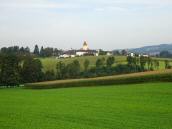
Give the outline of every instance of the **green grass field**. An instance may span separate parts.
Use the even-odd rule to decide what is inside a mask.
[[[172,129],[172,83],[149,83],[145,84],[136,84],[130,85],[95,87],[90,88],[86,87],[78,88],[57,89],[45,90],[35,90],[18,88],[8,89],[0,89],[0,129]]]
[[[56,65],[58,61],[61,61],[66,63],[66,64],[70,63],[74,60],[76,59],[80,62],[82,71],[84,68],[83,69],[83,64],[86,58],[87,59],[90,61],[90,67],[94,67],[96,63],[96,61],[98,58],[102,58],[104,57],[106,60],[108,56],[98,56],[99,57],[93,56],[85,56],[83,57],[68,58],[66,59],[56,59],[55,57],[45,58],[40,58],[41,61],[43,65],[43,70],[45,71],[52,70],[56,70]],[[113,65],[121,64],[125,64],[127,63],[126,58],[126,56],[115,56],[115,64]],[[159,60],[160,64],[159,70],[160,68],[161,70],[165,68],[164,60],[170,60],[171,62],[171,59],[161,58],[152,58],[158,60]],[[172,63],[171,64],[172,66]]]
[[[104,57],[106,60],[108,56],[98,56],[99,57],[95,56],[84,56],[82,57],[69,58],[65,59],[56,59],[55,57],[47,58],[40,58],[41,61],[43,65],[43,68],[45,71],[50,70],[54,70],[56,69],[56,65],[58,61],[61,61],[66,63],[66,64],[70,63],[74,60],[76,59],[80,62],[81,66],[81,69],[83,69],[83,64],[86,59],[88,59],[90,62],[90,67],[91,67],[95,66],[96,62],[96,61],[98,58],[102,58]],[[126,57],[124,56],[115,56],[115,61],[117,64],[121,64],[126,63]]]

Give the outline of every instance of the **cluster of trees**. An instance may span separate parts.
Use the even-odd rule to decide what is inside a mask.
[[[4,47],[0,49],[0,53],[9,54],[24,55],[30,55],[40,57],[48,57],[55,56],[59,56],[63,51],[56,48],[52,48],[50,47],[44,48],[43,46],[39,49],[38,45],[35,45],[34,50],[35,51],[31,52],[29,47],[24,47],[26,48],[17,46],[8,47]]]
[[[42,70],[42,65],[41,60],[33,58],[36,56],[31,52],[29,47],[23,48],[25,47],[13,46],[11,47],[4,47],[0,49],[0,86],[17,86],[20,84],[30,82],[36,82],[50,79],[46,76],[52,72],[45,72],[45,74]]]
[[[11,47],[4,47],[0,49],[0,53],[3,54],[1,53],[6,54],[11,54],[22,55],[26,55],[30,54],[30,48],[29,47],[23,48],[25,47],[13,46]]]
[[[60,61],[61,62],[58,62],[56,67],[57,71],[57,79],[73,78],[75,78],[79,77],[80,73],[80,68],[81,70],[80,65],[80,64],[78,60],[74,60],[73,62],[66,65],[66,64]]]
[[[113,55],[121,55],[126,56],[128,53],[128,51],[124,49],[120,51],[119,50],[115,50],[111,53],[113,53]]]
[[[62,50],[58,50],[57,48],[53,48],[49,47],[45,48],[42,46],[40,50],[38,46],[39,45],[35,45],[35,47],[33,53],[35,56],[44,57],[58,56],[62,53]]]
[[[127,58],[128,66],[135,68],[136,73],[138,71],[144,71],[148,70],[150,71],[156,69],[158,69],[160,64],[159,65],[159,61],[158,60],[154,60],[150,57],[143,57],[145,56],[138,57],[134,57],[128,56]]]
[[[165,69],[171,69],[172,68],[171,61],[167,60],[165,60]]]
[[[21,56],[14,54],[0,54],[0,86],[18,86],[23,83],[32,82],[36,82],[45,80],[44,79],[44,74],[42,71],[42,65],[39,59],[35,59],[32,57],[28,55],[26,56]]]
[[[97,59],[96,64],[96,66],[90,68],[90,61],[87,59],[85,60],[83,64],[84,70],[81,70],[81,65],[79,61],[78,60],[74,60],[74,61],[68,64],[64,64],[66,63],[60,61],[60,62],[57,63],[57,68],[56,66],[57,74],[57,79],[74,78],[89,77],[93,77],[97,76],[104,75],[106,72],[111,71],[112,67],[113,63],[114,65],[115,59],[114,57],[108,57],[106,61],[105,58],[103,58]]]
[[[168,51],[162,51],[161,53],[160,51],[159,57],[164,58],[172,58],[172,54]]]

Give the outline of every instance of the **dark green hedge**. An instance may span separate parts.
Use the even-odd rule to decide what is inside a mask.
[[[156,82],[172,82],[172,72],[152,72],[152,74],[148,73],[142,74],[144,73],[138,74],[140,73],[135,74],[131,74],[119,76],[100,77],[96,78],[84,79],[79,79],[65,80],[53,81],[37,83],[33,83],[25,84],[26,89],[27,88],[38,89],[43,89],[60,88],[75,87],[92,86],[110,85],[119,84],[130,84],[139,83]]]

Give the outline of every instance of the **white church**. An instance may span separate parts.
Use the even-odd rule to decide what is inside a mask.
[[[76,56],[80,56],[89,55],[96,56],[97,53],[99,53],[95,50],[93,50],[89,49],[88,44],[86,41],[84,41],[83,46],[81,49],[76,51]]]
[[[71,50],[65,51],[61,56],[60,54],[59,58],[66,58],[80,56],[98,56],[98,51],[89,49],[88,44],[86,41],[84,41],[83,46],[81,49],[77,50]]]

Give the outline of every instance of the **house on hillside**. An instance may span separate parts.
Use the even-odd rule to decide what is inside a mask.
[[[112,56],[114,54],[110,51],[107,51],[106,55],[108,56]]]
[[[69,51],[64,51],[63,54],[60,55],[59,58],[72,58],[76,57],[76,51],[74,50],[67,50]]]
[[[135,53],[130,53],[126,56],[135,57]]]

